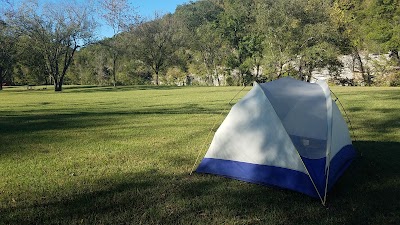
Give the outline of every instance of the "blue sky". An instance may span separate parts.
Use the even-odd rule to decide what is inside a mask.
[[[130,3],[135,7],[142,18],[150,19],[154,18],[155,11],[160,15],[163,15],[167,13],[173,13],[178,5],[181,5],[185,3],[189,3],[190,0],[129,0]],[[99,19],[100,26],[98,30],[97,34],[99,38],[109,37],[112,36],[113,32],[111,28],[106,26],[104,22]],[[48,3],[53,3],[57,4],[59,2],[68,2],[71,0],[33,0],[39,2],[39,6]],[[27,0],[9,0],[15,5],[17,5]],[[80,2],[85,2],[88,0],[74,0]]]
[[[174,12],[177,6],[186,3],[191,2],[188,0],[131,0],[132,4],[139,7],[139,13],[143,16],[148,17],[152,17],[154,14],[154,12],[160,12],[164,14],[170,12]]]
[[[132,6],[136,7],[139,14],[144,18],[150,19],[154,18],[155,11],[156,12],[160,14],[163,15],[167,13],[173,13],[178,5],[181,5],[185,3],[189,3],[191,1],[189,0],[130,0]],[[112,36],[113,32],[111,28],[108,27],[103,25],[99,30],[99,37],[108,37]]]
[[[159,15],[163,15],[167,13],[173,13],[178,5],[180,5],[191,2],[189,1],[191,0],[129,0],[132,5],[132,6],[136,7],[138,12],[141,17],[148,20],[154,18],[155,13],[158,13]],[[113,35],[113,32],[111,28],[103,24],[98,30],[98,36],[101,38],[105,37],[109,37]]]

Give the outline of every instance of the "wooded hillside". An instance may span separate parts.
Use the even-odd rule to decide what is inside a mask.
[[[359,82],[349,81],[350,84],[398,86],[400,82],[400,11],[399,0],[267,0],[200,0],[178,6],[175,13],[157,17],[151,21],[130,23],[129,27],[118,33],[112,38],[97,41],[78,49],[65,77],[65,83],[72,84],[117,85],[143,84],[184,85],[239,85],[248,84],[254,81],[268,81],[284,76],[291,76],[310,82],[315,71],[324,68],[338,83],[343,82],[344,78],[340,77],[345,62],[338,57],[344,55],[351,56],[351,70],[361,78]],[[0,64],[1,78],[13,84],[37,84],[51,81],[42,75],[47,73],[40,62],[43,58],[40,51],[25,51],[33,46],[18,44],[17,49],[21,54],[13,64],[13,72],[3,73],[8,65],[2,54]],[[2,26],[2,43],[7,35],[5,22]],[[371,59],[371,55],[383,56]],[[20,36],[23,42],[27,41],[24,36]]]

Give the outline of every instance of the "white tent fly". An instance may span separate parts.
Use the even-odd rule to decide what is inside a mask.
[[[276,186],[300,192],[320,199],[325,205],[327,193],[353,160],[355,155],[347,126],[336,103],[332,99],[328,85],[324,81],[312,84],[289,78],[283,78],[278,80],[261,84],[255,83],[251,91],[234,106],[217,131],[205,156],[195,172],[214,174],[254,183]]]

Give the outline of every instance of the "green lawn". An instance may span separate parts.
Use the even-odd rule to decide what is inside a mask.
[[[71,86],[64,89],[63,93],[56,93],[51,90],[30,90],[6,87],[0,94],[0,224],[395,224],[400,222],[400,88],[333,87],[333,90],[346,108],[354,129],[354,144],[360,154],[329,194],[327,207],[323,207],[319,200],[291,191],[255,185],[211,175],[188,174],[199,152],[204,156],[216,127],[208,137],[213,124],[220,124],[230,108],[228,103],[242,87],[155,87],[145,86],[112,88]],[[238,97],[243,96],[250,88],[246,88]]]

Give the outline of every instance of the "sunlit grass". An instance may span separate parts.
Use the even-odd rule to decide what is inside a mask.
[[[319,201],[295,192],[260,186],[214,176],[196,174],[189,176],[189,172],[199,152],[203,156],[215,130],[210,132],[214,124],[219,125],[230,108],[229,102],[242,87],[158,87],[144,86],[112,88],[70,86],[60,93],[40,88],[29,91],[24,87],[8,88],[0,92],[2,103],[0,110],[0,224],[213,224],[385,224],[399,222],[400,200],[400,167],[398,161],[400,154],[400,88],[354,88],[334,87],[333,90],[346,108],[354,128],[355,145],[361,155],[339,181],[328,197],[328,208],[323,208]],[[242,96],[251,88],[247,88],[238,95]]]

